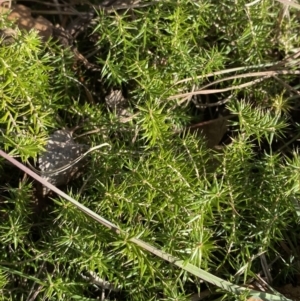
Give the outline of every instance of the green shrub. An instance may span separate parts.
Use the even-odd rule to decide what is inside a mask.
[[[68,124],[81,124],[83,132],[91,132],[80,139],[93,147],[104,142],[111,144],[111,151],[96,151],[91,154],[82,175],[67,187],[68,193],[92,210],[120,227],[127,235],[116,236],[84,215],[66,201],[56,197],[45,205],[45,210],[37,215],[32,197],[34,190],[30,180],[25,180],[13,169],[18,181],[4,182],[5,173],[11,168],[2,162],[1,178],[4,190],[0,198],[0,290],[3,300],[30,300],[37,292],[39,300],[94,300],[101,293],[81,275],[91,271],[122,290],[110,294],[111,300],[187,300],[190,294],[207,288],[197,278],[147,253],[128,240],[132,237],[137,237],[181,259],[233,283],[242,285],[261,270],[259,255],[264,254],[271,261],[279,254],[278,245],[289,236],[295,239],[297,232],[287,235],[288,229],[298,229],[295,201],[299,193],[298,172],[300,161],[297,153],[277,151],[276,145],[285,146],[289,132],[292,106],[283,88],[274,87],[274,80],[259,84],[254,92],[249,87],[234,93],[226,109],[233,117],[229,123],[231,140],[218,152],[207,147],[205,139],[197,132],[184,131],[191,122],[200,122],[208,112],[195,111],[191,105],[179,104],[168,96],[192,90],[192,85],[199,86],[209,83],[208,77],[195,78],[230,67],[269,63],[276,57],[269,49],[269,40],[281,34],[277,47],[288,52],[299,42],[293,37],[288,50],[284,42],[285,28],[277,28],[275,16],[281,8],[270,1],[262,1],[252,8],[245,7],[246,1],[225,1],[221,3],[188,1],[169,1],[121,14],[100,15],[97,26],[93,29],[99,38],[99,55],[96,59],[101,68],[101,85],[107,89],[124,89],[128,95],[131,120],[123,124],[113,112],[108,111],[104,99],[97,99],[91,104],[83,94],[78,95],[69,52],[61,50],[51,42],[42,44],[35,33],[19,33],[12,45],[0,46],[1,76],[1,146],[24,161],[42,151],[46,138],[55,128]],[[226,292],[219,292],[227,301],[237,298]],[[190,77],[195,80],[175,85],[176,81]],[[291,19],[288,29],[294,33],[295,26]],[[234,85],[245,83],[244,79],[236,79]],[[229,85],[225,82],[216,87],[223,88]]]

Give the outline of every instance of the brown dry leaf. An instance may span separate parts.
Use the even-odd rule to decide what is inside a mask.
[[[207,122],[200,123],[198,126],[192,126],[190,129],[192,133],[195,132],[200,135],[205,137],[205,139],[209,148],[212,148],[219,144],[227,130],[228,122],[227,118],[221,117],[218,118]]]
[[[8,19],[15,22],[19,28],[24,30],[29,31],[32,29],[36,29],[41,37],[44,39],[42,40],[47,40],[52,36],[53,30],[53,24],[49,21],[41,16],[34,18],[31,15],[31,9],[23,5],[16,5],[13,9],[11,13],[9,14]],[[0,14],[4,14],[8,12],[9,10],[10,9],[4,7],[0,7]]]

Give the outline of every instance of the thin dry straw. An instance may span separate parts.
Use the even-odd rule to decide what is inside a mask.
[[[300,9],[300,5],[297,3],[293,1],[289,0],[275,0],[287,6],[290,6],[294,8]]]
[[[184,93],[168,97],[168,100],[171,100],[194,95],[219,93],[251,86],[268,78],[273,77],[280,74],[285,75],[293,75],[300,74],[300,71],[296,70],[295,71],[291,70],[271,70],[269,71],[253,72],[245,74],[231,76],[223,79],[217,80],[209,84],[204,86],[199,89],[192,92]],[[249,77],[260,77],[250,82],[245,83],[240,85],[221,89],[204,89],[208,87],[224,81],[237,79],[240,78],[246,78]]]

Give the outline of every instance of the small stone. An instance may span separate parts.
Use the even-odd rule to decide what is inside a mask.
[[[50,136],[46,146],[46,151],[38,157],[38,164],[42,177],[52,184],[56,186],[62,186],[67,184],[70,180],[75,178],[79,175],[80,169],[86,164],[84,159],[78,162],[69,168],[65,168],[76,159],[89,149],[89,146],[84,144],[79,144],[74,141],[70,132],[66,130],[57,130]],[[44,196],[49,192],[48,188],[44,187],[43,194]],[[61,168],[64,170],[56,171]]]

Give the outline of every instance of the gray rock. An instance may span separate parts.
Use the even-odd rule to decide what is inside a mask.
[[[46,151],[38,157],[38,164],[40,171],[41,176],[45,179],[52,184],[56,186],[61,186],[65,185],[72,179],[76,178],[80,173],[80,169],[86,164],[86,160],[82,159],[74,164],[74,160],[78,158],[85,152],[89,149],[88,145],[76,143],[72,137],[72,133],[66,130],[57,130],[50,136],[46,146]],[[50,191],[46,188],[44,188],[43,193],[45,195]]]

